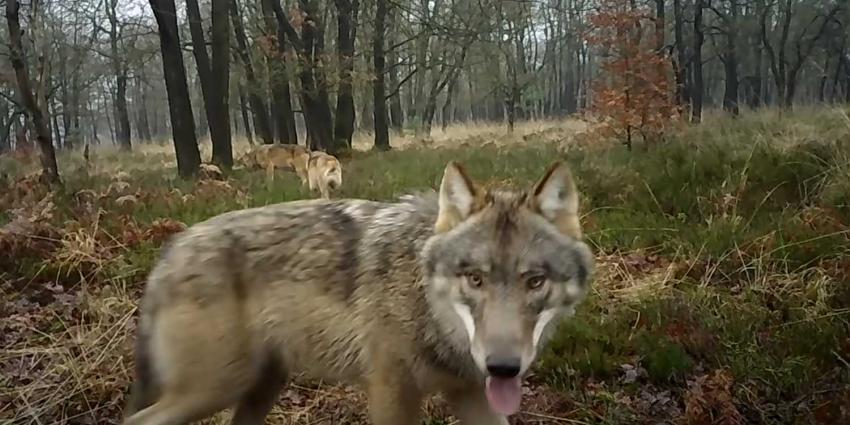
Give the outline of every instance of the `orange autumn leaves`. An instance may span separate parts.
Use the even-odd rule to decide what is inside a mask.
[[[667,126],[679,116],[672,88],[672,64],[664,49],[657,46],[663,45],[663,35],[656,32],[655,18],[649,9],[635,3],[621,0],[601,0],[595,12],[588,17],[592,29],[586,33],[586,41],[599,50],[601,76],[595,83],[593,100],[591,108],[601,121],[600,131],[604,136],[616,138],[631,148],[633,142],[639,138],[648,144],[661,139]]]

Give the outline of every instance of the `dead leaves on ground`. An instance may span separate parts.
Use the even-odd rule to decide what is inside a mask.
[[[733,391],[734,379],[728,371],[716,370],[711,373],[699,376],[688,382],[688,390],[685,396],[685,414],[683,423],[691,425],[741,425],[745,423],[745,419],[738,409],[734,400]]]
[[[0,205],[4,206],[8,221],[0,227],[0,318],[0,342],[3,348],[0,355],[0,421],[9,420],[15,423],[49,419],[51,423],[77,424],[88,423],[118,423],[124,395],[130,376],[128,369],[138,292],[146,270],[127,270],[132,250],[142,244],[160,247],[171,235],[185,230],[186,224],[166,216],[148,222],[137,219],[138,209],[155,200],[167,205],[225,197],[248,197],[226,180],[200,179],[187,195],[175,190],[145,189],[135,184],[126,173],[118,173],[102,185],[68,193],[50,192],[33,177],[26,176],[8,184],[0,194]]]

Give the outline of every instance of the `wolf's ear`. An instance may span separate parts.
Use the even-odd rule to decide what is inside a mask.
[[[581,239],[582,235],[579,222],[578,209],[578,199],[579,195],[575,185],[573,177],[567,166],[560,162],[556,162],[550,166],[544,176],[533,188],[531,197],[532,209],[554,224],[561,233],[576,239]]]
[[[472,212],[475,201],[476,193],[476,189],[474,184],[464,171],[461,166],[453,161],[450,161],[445,169],[440,187],[439,200],[439,211],[435,227],[435,232],[440,233],[445,232],[450,230],[469,216]]]

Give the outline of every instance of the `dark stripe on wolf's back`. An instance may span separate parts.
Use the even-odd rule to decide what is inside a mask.
[[[389,274],[393,266],[393,245],[398,242],[392,239],[395,239],[387,236],[385,232],[381,234],[377,235],[378,239],[377,241],[370,241],[376,245],[377,259],[373,259],[375,263],[373,272],[376,277],[381,278],[386,278]],[[377,210],[372,216],[374,220],[377,214]],[[391,208],[393,207],[386,206],[383,208]]]
[[[241,265],[244,264],[244,247],[241,238],[232,231],[225,229],[224,234],[229,240],[226,251],[225,261],[229,263],[228,269],[231,274],[231,279],[229,279],[232,284],[235,296],[240,300],[246,299],[247,291],[242,274],[242,269]]]
[[[396,264],[403,263],[405,259],[415,262],[418,255],[417,246],[419,241],[427,237],[427,235],[421,235],[420,228],[413,226],[400,227],[401,233],[390,233],[381,236],[380,240],[376,242],[378,247],[378,253],[377,266],[374,272],[377,277],[382,278],[388,277]]]
[[[318,206],[320,211],[319,218],[332,230],[340,245],[341,250],[340,255],[336,262],[336,268],[335,272],[339,274],[337,281],[343,282],[341,287],[328,286],[328,291],[338,292],[344,300],[349,300],[357,286],[356,281],[360,274],[360,260],[358,254],[358,249],[362,240],[363,232],[358,223],[344,209],[345,204],[340,202]]]

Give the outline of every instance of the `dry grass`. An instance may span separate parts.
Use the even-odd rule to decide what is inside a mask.
[[[505,124],[499,123],[483,123],[475,122],[449,125],[445,132],[436,127],[429,137],[416,136],[413,131],[406,131],[400,135],[396,133],[391,134],[391,146],[395,149],[424,148],[459,148],[478,147],[490,144],[503,147],[523,144],[530,141],[535,143],[556,142],[562,143],[570,141],[576,135],[587,131],[589,125],[584,121],[578,118],[565,118],[567,119],[529,121],[517,123],[512,134],[506,134]],[[352,143],[355,149],[364,151],[372,149],[374,136],[369,133],[358,133]]]
[[[850,151],[823,147],[850,135],[850,121],[844,111],[803,111],[779,121],[773,112],[752,113],[735,120],[709,116],[704,126],[681,128],[669,144],[647,152],[626,153],[619,146],[592,138],[586,124],[577,120],[522,123],[511,136],[499,125],[456,125],[443,135],[438,128],[428,143],[409,135],[392,139],[396,152],[358,154],[347,160],[346,195],[387,199],[411,188],[430,187],[447,159],[462,159],[473,175],[522,184],[534,178],[555,155],[572,162],[584,194],[586,235],[599,254],[592,296],[559,334],[528,384],[522,412],[513,424],[734,423],[814,423],[816,418],[834,418],[820,423],[848,423],[842,400],[850,401],[850,318],[848,205]],[[260,173],[244,170],[189,182],[173,180],[173,146],[148,144],[129,155],[104,146],[96,151],[93,168],[84,168],[80,153],[61,153],[60,160],[67,189],[49,195],[36,181],[32,163],[19,165],[0,190],[0,368],[0,424],[118,424],[131,371],[136,306],[144,280],[164,240],[187,225],[223,211],[304,197],[293,177],[265,184]],[[365,399],[356,389],[298,379],[282,395],[268,422],[284,424],[365,424]],[[439,397],[425,405],[430,425],[454,424]],[[371,135],[357,135],[356,148],[371,149]],[[249,147],[243,139],[235,144],[236,157]],[[227,424],[227,412],[206,423]],[[209,158],[209,143],[203,143],[203,158]]]

